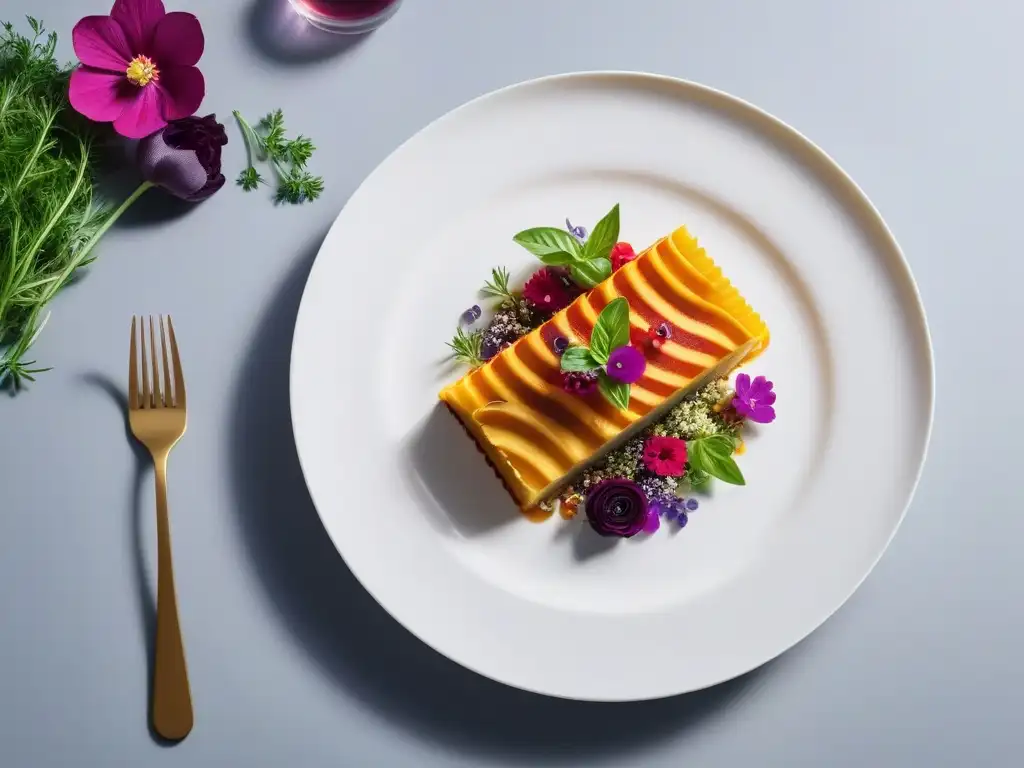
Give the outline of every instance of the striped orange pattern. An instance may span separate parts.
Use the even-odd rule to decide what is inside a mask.
[[[563,485],[576,471],[654,417],[658,408],[675,402],[711,371],[721,376],[737,363],[749,360],[761,353],[770,341],[767,328],[687,230],[682,226],[541,326],[442,391],[439,395],[473,436],[523,510],[529,510]],[[598,393],[583,397],[564,392],[559,360],[550,342],[562,335],[575,344],[587,344],[601,308],[620,295],[629,301],[631,327],[643,332],[664,321],[672,330],[671,339],[658,350],[648,350],[645,375],[632,387],[628,410],[618,410]]]

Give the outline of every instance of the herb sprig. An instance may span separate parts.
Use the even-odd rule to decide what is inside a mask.
[[[503,303],[508,301],[515,302],[517,298],[516,294],[509,288],[510,272],[505,268],[500,266],[492,269],[492,278],[486,282],[481,291],[485,296],[496,298]]]
[[[245,191],[253,191],[260,184],[268,183],[254,166],[256,161],[269,163],[277,182],[275,202],[297,204],[317,199],[324,190],[324,182],[322,177],[311,174],[306,167],[316,148],[311,139],[300,134],[294,139],[287,138],[282,109],[278,109],[265,116],[254,129],[236,109],[233,114],[239,124],[247,150],[248,165],[239,175],[235,182]]]
[[[564,230],[552,227],[541,227],[525,230],[515,235],[513,239],[548,266],[568,267],[572,278],[578,284],[589,288],[595,286],[611,275],[612,270],[610,254],[618,240],[620,225],[620,205],[616,204],[608,214],[598,222],[586,242],[582,243],[572,234]]]
[[[117,217],[138,195],[133,195],[114,212],[94,202],[92,172],[94,163],[92,127],[70,110],[67,99],[69,67],[59,64],[55,56],[57,34],[46,30],[40,21],[28,16],[29,36],[19,34],[11,23],[4,22],[0,31],[0,385],[8,384],[17,389],[45,369],[24,358],[42,330],[48,316],[46,308],[58,291],[72,280],[77,270],[90,262],[92,248]]]
[[[452,349],[452,356],[457,362],[465,364],[475,368],[481,366],[484,362],[481,356],[481,350],[483,338],[483,333],[479,330],[468,333],[462,328],[458,328],[452,340],[446,344]]]
[[[561,371],[566,372],[597,373],[599,389],[604,397],[618,409],[627,410],[630,397],[631,385],[608,375],[607,366],[612,353],[617,349],[629,344],[629,303],[624,297],[618,297],[610,302],[599,315],[591,335],[590,346],[574,345],[567,348],[561,357]]]

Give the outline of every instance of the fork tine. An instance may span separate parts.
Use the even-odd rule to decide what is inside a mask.
[[[133,314],[131,329],[130,354],[129,369],[129,409],[134,410],[139,409],[138,365],[137,356],[136,319]]]
[[[145,322],[144,318],[140,317],[140,349],[142,384],[142,400],[141,409],[152,408],[151,393],[149,381],[147,351],[145,327]]]
[[[162,358],[164,377],[164,393],[165,403],[167,407],[175,407],[175,403],[172,397],[171,372],[168,361],[167,343],[165,329],[165,322],[163,316],[158,316],[158,323],[160,330],[160,335]]]
[[[186,404],[186,391],[181,362],[172,319],[168,314],[167,322],[171,351],[172,361],[174,369],[175,399],[175,407],[180,408],[185,408]]]
[[[153,390],[153,403],[155,408],[164,408],[163,394],[161,391],[159,366],[158,361],[158,349],[155,342],[155,335],[153,318],[150,314],[149,319],[150,353],[152,360]]]

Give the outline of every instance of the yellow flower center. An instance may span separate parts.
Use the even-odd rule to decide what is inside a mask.
[[[127,79],[136,86],[144,86],[151,82],[159,79],[159,71],[153,61],[148,57],[143,55],[139,55],[132,60],[126,70]]]

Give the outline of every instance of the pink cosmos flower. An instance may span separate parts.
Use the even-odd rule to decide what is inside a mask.
[[[165,11],[162,0],[115,0],[110,16],[86,16],[75,25],[72,35],[74,50],[83,64],[72,73],[69,89],[70,103],[78,112],[97,122],[112,122],[116,132],[128,138],[143,138],[163,128],[168,122],[194,115],[205,95],[205,80],[196,66],[204,48],[204,36],[198,19],[190,13]]]

